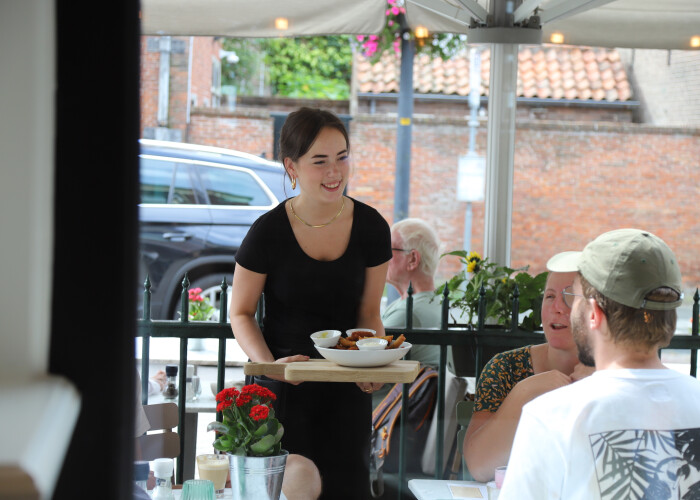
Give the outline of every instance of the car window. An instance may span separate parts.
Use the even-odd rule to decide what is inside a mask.
[[[140,162],[141,196],[141,204],[197,204],[189,173],[189,165],[169,161],[146,158],[142,158]]]
[[[202,166],[198,166],[203,186],[209,198],[211,205],[262,206],[269,206],[272,201],[256,179],[249,173],[242,170]]]

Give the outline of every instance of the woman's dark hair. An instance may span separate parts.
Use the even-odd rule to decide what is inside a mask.
[[[303,107],[289,114],[281,129],[279,143],[279,161],[284,163],[284,159],[288,157],[295,162],[302,156],[307,153],[322,129],[328,127],[333,128],[342,133],[346,141],[347,149],[350,150],[350,143],[347,131],[341,120],[333,113],[325,110]]]

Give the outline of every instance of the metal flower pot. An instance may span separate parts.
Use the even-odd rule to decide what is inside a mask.
[[[253,457],[228,454],[229,459],[230,479],[234,500],[278,500],[281,494],[282,484],[288,451],[281,450],[281,454],[276,456],[262,457]]]

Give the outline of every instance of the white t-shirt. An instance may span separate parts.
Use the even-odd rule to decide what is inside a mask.
[[[523,407],[499,500],[535,500],[562,499],[566,500],[700,498],[700,380],[671,370],[620,369],[599,371],[580,381],[540,396]]]

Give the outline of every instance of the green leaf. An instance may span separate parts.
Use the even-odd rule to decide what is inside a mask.
[[[215,431],[224,434],[228,434],[231,430],[229,426],[223,423],[219,422],[210,422],[207,427],[207,431]]]
[[[266,435],[258,441],[254,443],[250,446],[251,452],[258,454],[263,453],[273,447],[276,442],[275,440],[275,436],[270,435]]]

